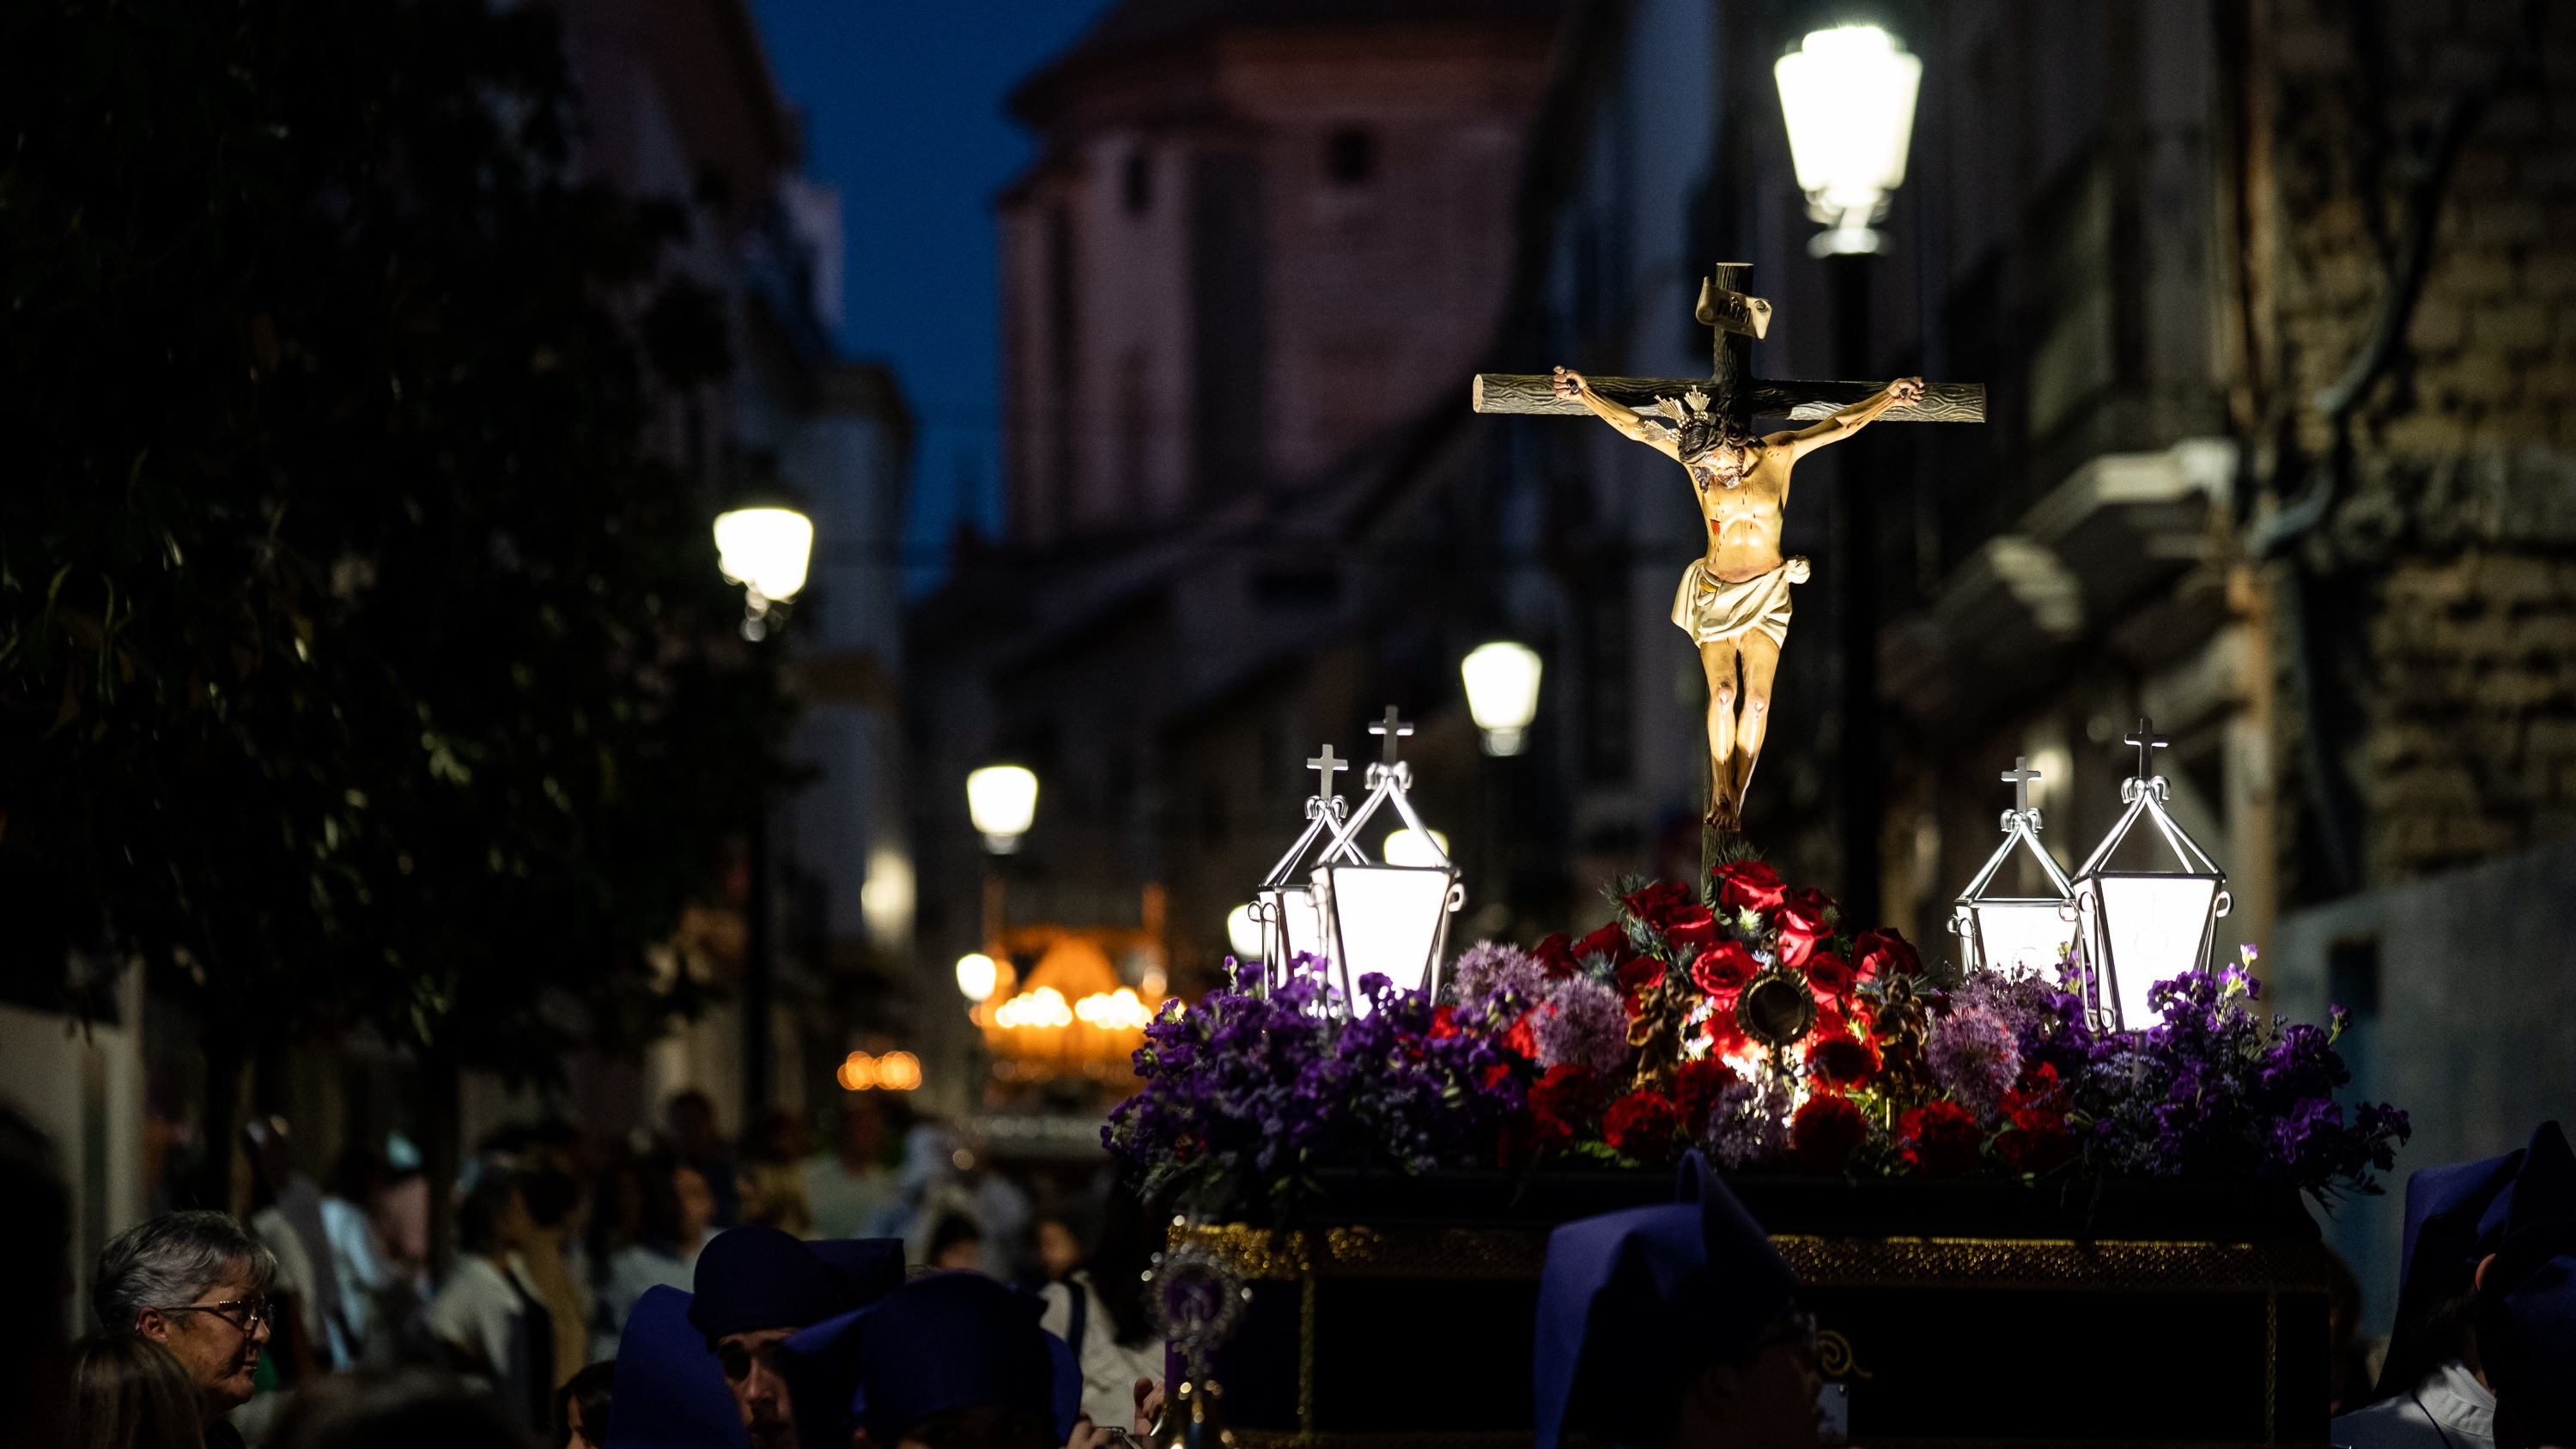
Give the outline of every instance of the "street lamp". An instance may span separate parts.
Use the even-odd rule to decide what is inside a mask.
[[[811,521],[802,513],[784,507],[754,507],[729,511],[718,516],[714,524],[720,569],[726,580],[746,586],[746,616],[742,627],[743,637],[757,642],[768,633],[771,605],[787,601],[802,589],[806,581],[814,533]]]
[[[1774,66],[1798,182],[1808,198],[1810,218],[1831,228],[1810,240],[1811,255],[1869,254],[1885,250],[1884,239],[1873,227],[1886,216],[1889,195],[1903,182],[1922,64],[1878,26],[1845,26],[1807,34],[1800,49],[1782,57]]]
[[[1495,641],[1479,647],[1462,660],[1461,671],[1473,719],[1482,733],[1484,753],[1502,758],[1517,755],[1524,747],[1527,729],[1534,718],[1543,664],[1539,655],[1527,646],[1513,641]]]
[[[744,638],[757,643],[769,633],[774,609],[803,588],[806,578],[814,532],[810,519],[785,507],[751,507],[723,512],[713,522],[722,577],[746,588],[746,613],[740,629]],[[746,853],[749,882],[741,1000],[741,1055],[745,1120],[768,1103],[771,1065],[771,880],[769,818],[762,807],[750,823]]]
[[[982,835],[986,849],[997,856],[1017,852],[1020,837],[1032,826],[1039,782],[1032,771],[1016,765],[993,765],[972,771],[966,780],[971,821]]]
[[[991,956],[978,952],[962,956],[955,965],[955,978],[961,992],[969,1001],[981,1003],[991,997],[998,983],[998,965]]]
[[[1797,180],[1809,199],[1809,216],[1830,228],[1810,239],[1810,254],[1825,260],[1833,315],[1833,363],[1840,378],[1870,375],[1870,261],[1888,246],[1876,229],[1904,173],[1922,67],[1884,29],[1856,24],[1812,32],[1774,67]],[[1835,456],[1836,484],[1828,491],[1829,581],[1839,657],[1839,804],[1844,908],[1859,919],[1876,919],[1879,909],[1879,852],[1885,812],[1877,682],[1877,490],[1871,440],[1856,440]]]

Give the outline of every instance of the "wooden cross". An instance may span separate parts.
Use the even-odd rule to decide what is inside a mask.
[[[1397,708],[1389,704],[1382,720],[1369,724],[1368,733],[1382,737],[1382,763],[1392,765],[1398,761],[1398,739],[1414,734],[1414,725],[1400,720]]]
[[[2028,768],[2027,756],[2017,756],[2015,768],[2002,773],[2000,777],[2003,782],[2010,783],[2015,787],[2015,813],[2027,813],[2030,809],[2028,789],[2030,783],[2044,777],[2041,772]]]
[[[2169,738],[2153,732],[2151,719],[2141,716],[2135,731],[2124,739],[2124,744],[2136,747],[2139,752],[2138,779],[2147,779],[2151,773],[2150,756],[2152,750],[2169,748]]]
[[[1707,380],[1586,376],[1586,386],[1596,395],[1640,411],[1653,406],[1658,398],[1678,398],[1696,386],[1711,395],[1714,409],[1725,411],[1748,434],[1757,416],[1813,422],[1878,393],[1885,383],[1850,381],[1788,381],[1750,377],[1751,343],[1767,333],[1771,304],[1742,292],[1749,283],[1750,264],[1720,263],[1702,289],[1695,314],[1699,322],[1716,328],[1712,374]],[[1550,375],[1479,374],[1473,379],[1473,408],[1477,413],[1590,415],[1580,399],[1555,397]],[[1927,384],[1919,401],[1890,407],[1877,419],[1882,422],[1984,422],[1986,390],[1982,384]]]
[[[1329,799],[1338,798],[1332,775],[1349,770],[1349,763],[1335,757],[1331,744],[1327,743],[1321,747],[1320,756],[1307,760],[1305,768],[1319,772],[1319,790],[1318,799]]]

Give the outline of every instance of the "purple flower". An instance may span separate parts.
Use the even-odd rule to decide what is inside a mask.
[[[1925,1049],[1925,1062],[1934,1080],[1985,1121],[1995,1117],[2003,1094],[2012,1088],[2021,1075],[2021,1051],[2016,1035],[1999,1014],[1973,1005],[1932,1023]]]
[[[1542,1068],[1579,1064],[1605,1076],[1615,1073],[1624,1062],[1628,1051],[1626,1010],[1616,989],[1584,975],[1555,983],[1530,1020]]]
[[[1489,1013],[1507,1021],[1545,997],[1550,983],[1544,968],[1533,958],[1510,944],[1485,941],[1468,948],[1457,957],[1447,974],[1451,999],[1463,1004],[1482,1004]]]
[[[1786,1081],[1775,1081],[1766,1076],[1762,1085],[1741,1080],[1724,1088],[1712,1110],[1703,1142],[1722,1165],[1731,1169],[1753,1166],[1781,1157],[1788,1149],[1790,1118],[1794,1105],[1791,1088]]]

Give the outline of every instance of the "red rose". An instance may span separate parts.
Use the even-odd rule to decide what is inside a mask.
[[[2078,1152],[2065,1116],[2070,1106],[2053,1064],[2040,1063],[2025,1071],[2019,1083],[2005,1094],[2000,1107],[2010,1124],[1995,1142],[1998,1157],[2016,1174],[2046,1174],[2072,1161]]]
[[[1554,933],[1542,938],[1530,953],[1552,979],[1562,979],[1575,973],[1579,968],[1569,945],[1569,937],[1564,933]]]
[[[1777,914],[1777,951],[1782,963],[1793,968],[1800,967],[1817,944],[1831,936],[1831,902],[1817,890],[1788,891]]]
[[[1972,1113],[1955,1102],[1940,1100],[1907,1111],[1900,1116],[1899,1133],[1906,1162],[1926,1176],[1958,1175],[1975,1169],[1984,1137]]]
[[[1793,1116],[1791,1127],[1791,1150],[1803,1167],[1812,1172],[1828,1173],[1841,1171],[1867,1134],[1867,1124],[1859,1108],[1846,1097],[1827,1092],[1810,1097]]]
[[[1865,979],[1884,979],[1894,976],[1915,976],[1921,971],[1918,952],[1895,928],[1885,927],[1861,933],[1855,941],[1853,953],[1858,965],[1858,975]]]
[[[1651,988],[1662,978],[1665,968],[1663,962],[1651,957],[1639,957],[1618,967],[1614,976],[1622,991],[1634,996]]]
[[[1666,937],[1679,953],[1714,945],[1719,938],[1715,915],[1705,906],[1692,905],[1678,908],[1667,914],[1660,923]]]
[[[1720,904],[1730,910],[1752,909],[1758,912],[1770,912],[1781,904],[1785,889],[1780,877],[1770,866],[1760,861],[1746,860],[1720,867],[1712,874]]]
[[[1740,942],[1725,940],[1703,951],[1696,957],[1690,969],[1691,978],[1701,991],[1713,998],[1729,999],[1752,979],[1759,969],[1748,949]]]
[[[1732,1067],[1715,1057],[1683,1062],[1677,1070],[1673,1096],[1683,1130],[1694,1137],[1705,1130],[1712,1110],[1726,1091],[1741,1080]]]
[[[1864,1083],[1877,1072],[1882,1062],[1874,1045],[1851,1036],[1846,1030],[1836,1034],[1811,1038],[1805,1050],[1804,1058],[1812,1077],[1831,1085],[1852,1086]]]
[[[1607,960],[1616,960],[1624,952],[1626,945],[1625,929],[1621,922],[1613,920],[1574,943],[1570,953],[1578,960],[1597,955]]]
[[[1500,1043],[1504,1050],[1527,1061],[1535,1061],[1537,1053],[1533,1023],[1534,1009],[1525,1012],[1501,1038]]]
[[[1459,1036],[1460,1030],[1456,1023],[1456,1008],[1450,1004],[1435,1007],[1428,1035],[1434,1041]]]
[[[1715,1057],[1740,1054],[1750,1049],[1752,1043],[1737,1021],[1731,1005],[1715,1010],[1702,1026],[1702,1032]]]
[[[1628,909],[1649,922],[1659,924],[1666,913],[1693,903],[1688,886],[1673,882],[1658,882],[1622,898],[1622,902]]]
[[[1639,1090],[1611,1104],[1603,1120],[1604,1138],[1615,1152],[1646,1163],[1660,1163],[1672,1157],[1674,1135],[1680,1122],[1672,1102],[1662,1095],[1650,1090]]]
[[[1850,967],[1839,957],[1833,954],[1819,952],[1809,956],[1804,966],[1811,985],[1820,993],[1837,996],[1847,993],[1855,983]]]

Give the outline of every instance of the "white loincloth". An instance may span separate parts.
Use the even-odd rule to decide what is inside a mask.
[[[1810,579],[1809,559],[1791,556],[1780,567],[1742,582],[1729,582],[1709,576],[1705,558],[1693,561],[1683,576],[1672,608],[1671,621],[1702,644],[1722,641],[1758,629],[1776,645],[1783,644],[1792,613],[1790,586]]]

